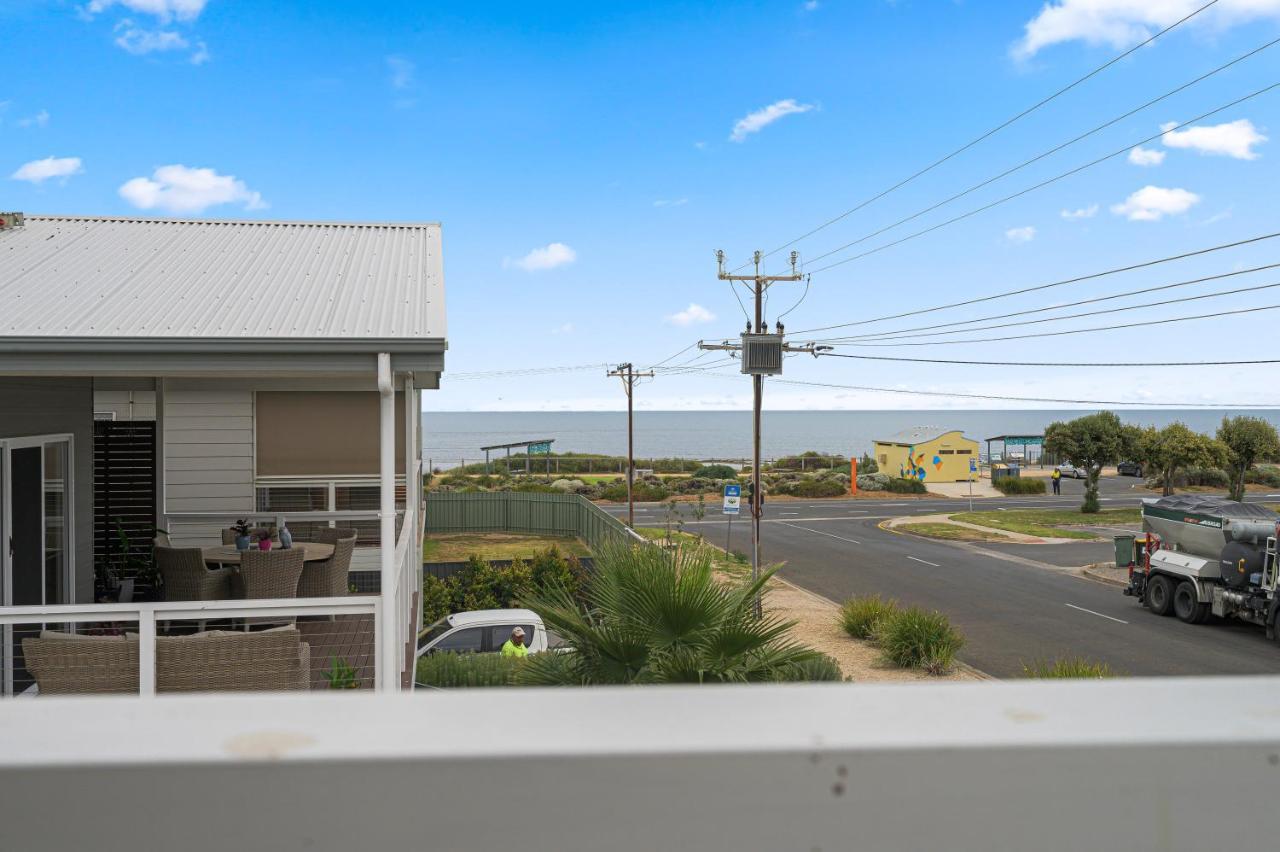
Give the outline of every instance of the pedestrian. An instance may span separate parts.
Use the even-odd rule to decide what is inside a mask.
[[[1060,495],[1061,491],[1061,471],[1056,467],[1051,474],[1052,486],[1053,495]]]
[[[512,632],[510,638],[502,645],[501,654],[504,657],[526,658],[528,654],[528,649],[525,643],[525,632],[522,627],[516,626]]]

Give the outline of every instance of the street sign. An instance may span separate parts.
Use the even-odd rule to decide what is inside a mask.
[[[723,513],[727,515],[736,515],[740,514],[741,485],[724,485],[723,506]]]
[[[972,474],[978,472],[977,460],[971,457],[969,461],[969,469]]]
[[[542,442],[538,443],[529,444],[527,448],[527,452],[529,455],[540,454],[549,454],[551,450],[551,442]]]

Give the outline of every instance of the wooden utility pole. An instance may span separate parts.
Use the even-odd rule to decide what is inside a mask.
[[[718,278],[737,286],[737,282],[751,282],[754,298],[754,323],[749,322],[739,344],[730,344],[727,340],[720,344],[699,343],[699,348],[706,350],[727,350],[742,353],[742,372],[752,376],[753,390],[753,449],[751,493],[749,503],[752,525],[752,579],[758,581],[760,570],[760,527],[763,503],[761,480],[761,433],[763,377],[782,373],[782,353],[795,352],[816,353],[814,343],[791,348],[782,341],[783,329],[779,323],[774,335],[770,335],[763,314],[764,295],[770,285],[777,282],[795,282],[804,277],[796,272],[797,253],[792,251],[790,259],[791,274],[770,276],[761,274],[762,253],[757,250],[753,255],[754,273],[750,275],[735,275],[724,271],[724,251],[717,251]],[[754,606],[757,617],[761,616],[761,601],[758,594]]]
[[[633,484],[635,467],[634,462],[633,423],[633,389],[637,379],[655,375],[652,371],[636,372],[632,363],[625,363],[608,372],[606,376],[622,378],[627,400],[627,469],[626,474],[628,513],[628,526],[634,528]]]

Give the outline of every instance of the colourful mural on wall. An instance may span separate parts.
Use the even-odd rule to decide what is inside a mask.
[[[924,482],[927,476],[927,471],[923,465],[926,457],[926,453],[916,453],[914,446],[909,446],[907,453],[906,465],[900,465],[900,478],[914,478]],[[942,459],[935,454],[931,460],[936,470],[941,470]]]

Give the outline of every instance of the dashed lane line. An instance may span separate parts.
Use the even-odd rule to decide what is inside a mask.
[[[1130,622],[1116,618],[1069,603],[1064,603],[1067,607],[1086,613],[1106,619],[1115,622],[1128,625]]]
[[[860,541],[840,536],[823,531],[811,529],[799,526],[793,523],[787,522],[777,522],[783,525],[820,535],[826,536],[857,545],[861,545]]]
[[[934,567],[942,567],[940,564],[934,563],[912,556],[908,555],[906,558],[914,561]]]

